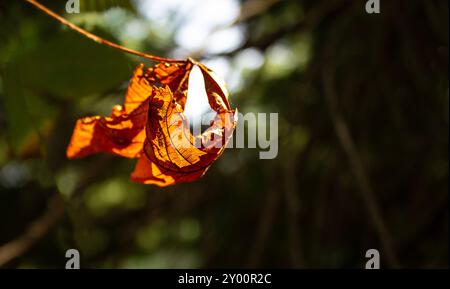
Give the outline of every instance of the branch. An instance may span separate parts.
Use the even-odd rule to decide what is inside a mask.
[[[274,43],[281,39],[294,33],[302,33],[308,31],[312,31],[325,19],[331,14],[342,8],[343,6],[351,4],[351,0],[334,0],[330,1],[326,1],[306,12],[304,18],[290,25],[281,28],[273,32],[258,39],[253,39],[248,38],[246,42],[240,47],[229,52],[208,55],[204,55],[204,58],[209,58],[221,56],[225,56],[227,57],[232,56],[245,49],[254,47],[264,51]],[[274,4],[277,2],[273,0]],[[242,22],[236,22],[239,24]]]
[[[325,51],[325,59],[328,61],[323,65],[322,78],[325,96],[335,131],[341,146],[345,152],[349,160],[352,171],[356,179],[356,183],[359,188],[360,193],[368,212],[370,219],[379,238],[389,264],[393,268],[398,268],[399,264],[393,244],[393,239],[388,229],[385,221],[383,217],[376,197],[371,186],[367,172],[357,150],[348,126],[339,110],[337,106],[337,94],[335,84],[335,65],[334,60],[338,37],[338,33],[334,32]]]
[[[248,261],[248,267],[253,268],[258,267],[262,255],[266,246],[267,241],[270,235],[278,211],[280,206],[281,195],[276,189],[272,188],[267,193],[266,200],[266,204],[261,212],[259,225],[255,233],[255,237],[254,244],[250,253]]]
[[[241,11],[239,16],[231,25],[231,26],[238,25],[245,22],[250,20],[256,17],[264,14],[273,6],[281,2],[281,0],[248,0],[250,1],[246,1],[241,4]]]
[[[185,62],[185,60],[172,59],[150,55],[142,52],[127,48],[118,44],[109,41],[89,32],[74,24],[52,11],[48,8],[38,2],[34,0],[24,0],[26,1],[58,21],[64,25],[68,26],[69,28],[98,43],[103,44],[124,52],[142,57],[156,61],[165,62]]]
[[[48,209],[43,215],[29,225],[25,232],[13,240],[1,246],[0,247],[0,267],[4,265],[27,252],[32,246],[45,236],[63,215],[65,210],[65,203],[61,198],[59,193],[57,193],[48,200]],[[80,179],[78,185],[71,194],[72,199],[78,196],[90,185],[96,181],[98,181],[98,178],[111,164],[113,157],[109,156],[100,157],[86,172]]]
[[[0,247],[0,267],[17,257],[21,255],[27,251],[50,230],[59,218],[63,215],[64,209],[64,203],[58,194],[56,194],[48,200],[48,210],[39,218],[29,226],[27,230],[20,236],[14,240]]]

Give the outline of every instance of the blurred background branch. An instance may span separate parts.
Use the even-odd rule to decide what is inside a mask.
[[[48,201],[48,209],[41,217],[36,220],[27,228],[23,234],[14,240],[1,246],[0,247],[0,267],[17,257],[23,254],[38,241],[47,234],[64,212],[64,204],[58,193]]]

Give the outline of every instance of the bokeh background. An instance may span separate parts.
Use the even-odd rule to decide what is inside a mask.
[[[256,268],[364,268],[366,249],[377,248],[381,255],[381,266],[385,268],[425,268],[448,267],[449,229],[448,159],[449,99],[448,66],[449,6],[446,0],[410,1],[381,1],[381,14],[366,14],[364,0],[231,0],[109,1],[81,0],[81,13],[68,15],[64,9],[66,1],[40,1],[71,21],[103,37],[128,47],[160,56],[183,58],[190,56],[203,62],[225,78],[231,93],[231,104],[242,112],[279,112],[279,153],[275,160],[259,160],[259,149],[228,149],[200,181],[163,188],[135,184],[128,179],[136,161],[107,155],[96,155],[73,161],[66,160],[65,152],[76,118],[89,115],[109,115],[113,105],[121,103],[134,67],[143,60],[97,44],[68,29],[23,1],[1,1],[0,6],[0,268],[64,268],[66,249],[75,248],[80,251],[82,268],[210,268],[233,267]],[[194,115],[205,111],[201,97],[191,103],[190,112]]]

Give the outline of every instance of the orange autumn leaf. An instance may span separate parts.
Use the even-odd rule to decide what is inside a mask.
[[[92,40],[115,49],[159,62],[155,67],[146,68],[142,65],[137,67],[130,82],[123,106],[118,105],[113,108],[112,114],[108,117],[95,116],[82,118],[77,121],[67,152],[69,158],[83,157],[94,153],[105,152],[129,158],[140,158],[131,176],[133,180],[147,184],[166,186],[177,183],[194,181],[202,176],[213,162],[221,155],[231,136],[236,124],[237,112],[231,109],[228,99],[228,93],[222,80],[217,77],[213,71],[191,59],[183,60],[169,59],[148,54],[125,47],[102,38],[70,22],[35,0],[25,0],[30,4],[71,29]],[[189,75],[194,65],[198,66],[203,74],[208,101],[216,116],[210,127],[200,135],[192,135],[189,129],[189,122],[183,114],[187,97]]]
[[[136,68],[128,88],[123,106],[118,105],[113,108],[112,114],[108,117],[95,116],[82,118],[77,121],[67,152],[69,158],[83,157],[94,153],[105,152],[129,158],[139,158],[135,168],[131,175],[132,180],[146,184],[154,184],[160,186],[166,186],[178,183],[195,181],[203,175],[214,161],[221,155],[231,137],[237,121],[237,112],[231,109],[228,99],[228,93],[223,82],[207,67],[190,59],[185,61],[169,62],[161,62],[151,68],[145,68],[142,64]],[[208,101],[211,107],[216,113],[215,119],[207,130],[199,135],[193,135],[190,130],[189,122],[184,113],[187,96],[189,75],[194,65],[198,66],[203,75]]]

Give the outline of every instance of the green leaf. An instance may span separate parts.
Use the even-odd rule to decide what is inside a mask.
[[[55,97],[75,99],[91,95],[99,95],[118,86],[122,82],[127,80],[131,74],[131,66],[129,60],[123,53],[96,43],[72,31],[65,31],[54,38],[44,43],[32,51],[22,56],[17,62],[22,68],[23,80],[25,85],[33,90],[50,94]]]
[[[56,112],[55,107],[51,105],[41,96],[25,88],[22,81],[23,77],[21,67],[15,64],[10,64],[4,69],[3,82],[3,103],[7,120],[7,134],[10,145],[13,151],[17,154],[22,156],[38,149],[40,137],[46,134],[51,125]]]

